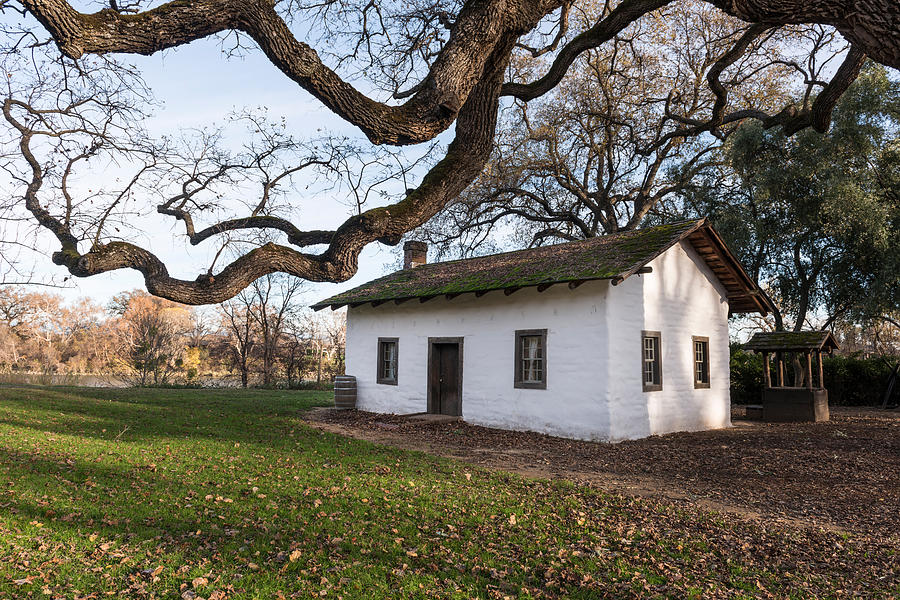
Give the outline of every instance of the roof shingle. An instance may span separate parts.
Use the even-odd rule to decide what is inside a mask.
[[[827,331],[804,331],[796,332],[781,331],[777,332],[757,332],[745,345],[746,349],[758,352],[767,351],[784,351],[807,350],[838,349],[838,345],[832,334]]]
[[[314,304],[313,309],[401,300],[497,290],[506,290],[548,284],[605,279],[625,279],[676,243],[702,228],[709,228],[706,219],[697,219],[583,240],[474,258],[427,264],[395,272]],[[755,290],[756,285],[748,279]]]

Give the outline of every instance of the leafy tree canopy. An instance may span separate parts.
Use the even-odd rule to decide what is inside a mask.
[[[807,130],[790,137],[781,129],[766,130],[757,123],[744,124],[722,150],[723,163],[680,193],[675,214],[708,214],[751,274],[766,284],[778,308],[776,326],[800,329],[814,324],[826,326],[841,318],[867,319],[884,314],[900,304],[900,84],[882,67],[870,63],[835,107],[831,129],[825,134]]]

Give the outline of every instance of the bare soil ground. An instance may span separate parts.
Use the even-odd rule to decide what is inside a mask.
[[[900,411],[833,407],[831,422],[803,424],[768,424],[742,420],[743,408],[733,408],[734,428],[701,432],[671,434],[615,444],[575,441],[534,433],[508,431],[471,425],[460,421],[427,422],[408,417],[328,409],[315,409],[306,417],[313,426],[347,436],[457,459],[496,470],[510,471],[537,478],[561,478],[626,495],[662,498],[729,513],[750,520],[775,520],[791,526],[900,539]]]

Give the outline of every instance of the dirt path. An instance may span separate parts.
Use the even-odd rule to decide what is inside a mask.
[[[658,497],[735,515],[745,519],[775,521],[795,527],[814,527],[832,531],[900,538],[900,412],[838,408],[833,410],[831,422],[816,424],[764,424],[735,420],[736,427],[724,430],[674,434],[615,444],[575,441],[532,433],[507,431],[475,426],[460,421],[424,422],[407,417],[325,409],[309,412],[306,418],[312,426],[342,435],[395,447],[422,451],[487,467],[545,479],[562,478],[610,492],[637,496]]]

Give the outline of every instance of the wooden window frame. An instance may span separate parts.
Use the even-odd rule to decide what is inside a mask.
[[[695,389],[706,389],[710,388],[710,362],[709,337],[703,336],[692,336],[691,350],[692,362],[692,370]],[[706,381],[697,380],[697,371],[696,348],[697,343],[705,343],[705,369]]]
[[[663,387],[662,343],[661,338],[661,332],[657,331],[641,331],[641,369],[640,374],[642,385],[642,391],[647,392],[662,391]],[[647,337],[656,339],[656,356],[654,361],[657,366],[658,383],[647,383],[644,378],[644,368],[645,364],[644,351],[644,341]]]
[[[548,377],[547,369],[548,365],[547,336],[548,329],[515,330],[514,359],[515,363],[514,368],[514,388],[523,389],[546,389]],[[541,372],[542,376],[540,381],[529,382],[523,381],[522,354],[523,347],[522,340],[525,337],[541,337],[541,343],[542,353],[541,362]]]
[[[399,371],[399,338],[395,337],[379,337],[377,344],[376,367],[376,381],[378,384],[391,385],[398,385]],[[395,359],[394,378],[388,378],[382,377],[382,364],[383,344],[392,342],[395,346]]]

